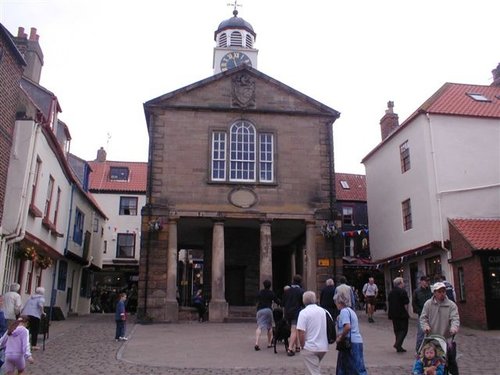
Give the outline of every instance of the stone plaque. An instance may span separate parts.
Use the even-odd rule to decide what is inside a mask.
[[[254,191],[248,188],[238,188],[230,191],[228,198],[231,204],[237,207],[244,208],[249,208],[257,203],[257,196]]]

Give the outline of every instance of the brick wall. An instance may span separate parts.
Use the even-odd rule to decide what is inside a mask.
[[[452,248],[452,254],[453,260],[458,260],[453,262],[453,268],[455,284],[455,288],[457,296],[457,304],[462,325],[475,328],[487,329],[487,320],[485,294],[485,285],[480,255],[474,255],[471,247],[465,239],[454,227],[450,225],[450,240]],[[463,268],[465,296],[461,295],[460,291],[458,269]]]
[[[2,56],[0,60],[0,150],[0,223],[2,222],[3,216],[3,205],[5,194],[9,161],[14,127],[16,116],[16,108],[20,92],[19,84],[23,71],[23,67],[12,52],[8,45],[9,42],[1,32],[0,35],[0,49],[2,52]]]

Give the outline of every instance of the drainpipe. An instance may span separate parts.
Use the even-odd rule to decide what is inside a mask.
[[[75,183],[71,184],[70,205],[68,221],[64,251],[64,255],[66,255],[69,243],[69,237],[71,225],[73,203],[75,187]],[[52,282],[50,302],[49,309],[49,320],[52,320],[52,315],[54,305],[55,306],[57,294],[57,291],[55,287],[55,283],[57,274],[56,272],[58,267],[54,266],[53,273],[53,278]],[[59,266],[59,262],[58,263]]]
[[[28,215],[29,205],[28,189],[32,184],[34,176],[34,165],[36,162],[36,158],[35,147],[41,128],[39,123],[34,122],[32,127],[30,141],[27,156],[31,157],[29,166],[26,171],[23,180],[21,200],[17,217],[16,229],[11,233],[5,236],[5,241],[6,245],[21,241],[24,238],[27,219]]]
[[[153,131],[153,121],[154,117],[151,113],[149,116],[149,124],[148,131],[149,139],[148,162],[147,203],[146,203],[148,219],[148,223],[152,221],[152,170],[153,170],[152,166],[153,160],[152,152],[153,139],[152,135]],[[144,291],[144,304],[143,317],[146,318],[147,314],[148,287],[149,285],[148,278],[149,280],[149,259],[151,247],[151,231],[148,227],[148,233],[147,237],[146,250],[145,278]]]
[[[448,261],[451,257],[449,249],[446,249],[444,245],[444,234],[442,220],[441,194],[439,188],[438,177],[436,162],[435,150],[434,146],[433,133],[430,116],[427,112],[426,115],[428,124],[430,145],[431,151],[431,157],[433,166],[435,185],[436,194],[439,220],[440,236],[441,247],[447,250]]]

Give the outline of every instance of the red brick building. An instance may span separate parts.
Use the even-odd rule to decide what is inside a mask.
[[[495,219],[449,219],[450,239],[452,254],[451,262],[453,266],[457,303],[462,324],[471,327],[486,329],[500,329],[500,219]]]
[[[17,107],[20,91],[20,82],[26,62],[12,39],[12,35],[0,23],[0,134],[1,132],[0,141],[0,228],[2,223],[3,213],[3,205],[7,179],[7,175],[13,136],[13,131],[16,118]]]

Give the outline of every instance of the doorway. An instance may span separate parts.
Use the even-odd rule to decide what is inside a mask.
[[[225,272],[225,298],[229,305],[241,306],[245,305],[245,280],[246,266],[227,266]]]

